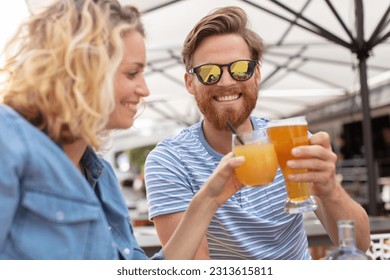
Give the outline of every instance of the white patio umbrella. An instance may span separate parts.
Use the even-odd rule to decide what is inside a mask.
[[[377,178],[374,168],[368,79],[390,70],[390,47],[389,43],[390,31],[390,1],[341,0],[337,1],[323,0],[309,0],[289,1],[285,0],[237,1],[204,1],[200,0],[152,1],[140,1],[122,0],[122,2],[138,5],[144,12],[150,39],[150,76],[155,75],[160,81],[150,82],[153,91],[159,94],[149,102],[150,108],[159,114],[180,124],[186,125],[196,120],[198,113],[188,116],[188,111],[183,113],[175,112],[175,101],[185,98],[179,95],[184,91],[177,86],[182,86],[183,69],[180,58],[180,43],[194,23],[213,9],[220,6],[235,5],[244,8],[251,18],[252,26],[264,39],[268,46],[264,59],[262,82],[260,96],[255,112],[272,117],[285,117],[304,112],[307,106],[319,105],[342,94],[347,95],[352,93],[352,88],[357,84],[360,89],[363,116],[363,132],[366,162],[368,170],[369,196],[369,214],[377,215],[376,197],[377,189]],[[315,95],[302,97],[302,93],[311,93]],[[162,83],[162,77],[170,84]]]
[[[362,103],[365,156],[368,169],[369,181],[370,214],[375,215],[377,210],[376,205],[377,182],[374,167],[371,133],[369,88],[368,82],[379,77],[389,80],[390,68],[390,16],[390,0],[278,0],[212,0],[118,0],[123,4],[137,5],[144,14],[143,18],[147,32],[148,62],[146,77],[152,95],[146,99],[146,108],[133,127],[125,132],[117,134],[114,143],[116,150],[131,148],[155,142],[164,137],[172,135],[179,129],[195,122],[201,118],[193,99],[186,91],[183,80],[185,70],[181,60],[180,52],[185,36],[198,20],[217,7],[232,5],[242,7],[248,14],[253,29],[263,37],[267,47],[262,66],[262,79],[259,99],[254,114],[275,118],[281,118],[303,113],[328,103],[332,100],[344,98],[359,91]],[[31,10],[53,0],[26,0]]]

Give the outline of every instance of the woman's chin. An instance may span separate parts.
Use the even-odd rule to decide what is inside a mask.
[[[133,126],[133,120],[126,122],[110,122],[106,127],[106,129],[111,130],[116,130],[127,129]]]

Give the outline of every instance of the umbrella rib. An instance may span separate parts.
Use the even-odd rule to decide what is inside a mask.
[[[307,104],[309,104],[308,103],[301,100],[297,101],[296,99],[292,99],[297,96],[292,96],[294,97],[290,98],[283,96],[284,97],[278,96],[271,96],[267,95],[269,96],[261,96],[260,98],[266,99],[271,101],[270,102],[280,103],[284,103],[288,104],[292,103]]]
[[[161,70],[157,71],[160,72],[163,76],[177,84],[181,86],[183,86],[183,81],[176,78],[171,75],[168,74],[163,71],[165,70]]]
[[[157,68],[153,66],[153,63],[148,63],[148,67],[149,66],[151,70],[149,71],[152,71],[144,75],[146,76],[150,75],[149,73],[156,73],[156,72],[160,73],[165,77],[170,80],[179,85],[182,86],[183,84],[182,80],[180,80],[166,73],[165,70]],[[165,69],[170,68],[178,65],[175,63],[167,66],[164,66]]]
[[[172,1],[171,1],[167,3],[156,6],[142,11],[142,14],[146,14],[162,8],[169,6],[178,2],[184,1],[182,0],[174,0]]]
[[[390,31],[383,36],[384,37],[379,38],[375,41],[374,42],[372,46],[373,47],[374,47],[379,44],[383,42],[389,38],[390,36]]]
[[[319,77],[308,73],[303,72],[297,69],[288,69],[288,71],[292,71],[296,72],[301,75],[311,79],[314,80],[318,81],[323,83],[334,87],[343,88],[342,86]]]
[[[349,62],[331,59],[327,59],[314,57],[301,55],[300,57],[304,60],[307,60],[319,62],[333,64],[337,64],[342,65],[351,66],[351,63]],[[287,54],[275,52],[269,52],[268,50],[267,54],[269,55],[273,55],[279,57],[289,57],[289,55]],[[377,67],[375,68],[379,68],[382,70],[387,70],[388,68],[381,67]]]
[[[336,84],[324,79],[308,74],[297,69],[300,67],[296,66],[295,68],[289,68],[289,64],[291,63],[294,58],[299,57],[301,56],[302,52],[304,52],[307,46],[303,46],[299,52],[297,54],[290,56],[288,61],[282,65],[278,64],[268,59],[265,59],[272,64],[276,65],[276,69],[267,76],[262,82],[263,85],[267,85],[267,81],[269,83],[270,79],[278,73],[281,69],[285,69],[289,72],[293,71],[308,78],[324,83],[328,85],[336,87],[341,87],[342,89],[342,86]]]
[[[168,115],[167,113],[162,110],[158,108],[152,103],[147,102],[149,108],[153,110],[165,118],[169,120],[171,120],[179,124],[183,124],[187,126],[191,125],[190,124],[182,119],[181,117],[177,118],[173,116]],[[175,115],[179,116],[181,115],[168,104],[166,104],[166,106],[171,108],[173,110],[171,111],[176,111],[177,114]]]
[[[293,24],[292,22],[281,37],[279,41],[275,44],[278,45],[282,45],[282,43],[289,33],[294,25],[295,24],[296,24],[299,17],[297,16],[296,16]],[[303,12],[307,7],[311,0],[307,0],[305,4],[302,8],[299,13],[299,15],[302,15]]]
[[[325,1],[328,5],[331,10],[341,25],[350,38],[353,43],[355,40],[351,32],[346,25],[335,8],[330,1],[331,0],[325,0]]]
[[[351,45],[334,34],[325,29],[302,15],[297,13],[293,10],[292,9],[276,0],[268,0],[270,1],[282,8],[286,11],[297,16],[317,30],[315,30],[308,28],[308,30],[310,30],[316,34],[327,39],[344,46],[350,49]],[[297,26],[304,27],[303,25],[299,24],[300,25]]]
[[[318,25],[301,15],[300,15],[293,10],[275,0],[268,0],[282,8],[286,11],[298,17],[316,29],[316,30],[312,29],[308,27],[293,21],[272,11],[250,1],[246,0],[241,0],[244,2],[260,9],[266,12],[297,26],[302,28],[315,34],[347,48],[347,49],[351,49],[352,45]]]
[[[179,62],[179,64],[182,64],[181,59],[176,55],[175,55],[173,50],[169,48],[163,48],[160,50],[165,51],[171,56],[169,57],[167,57],[156,59],[151,60],[153,59],[148,60],[148,65],[153,65],[151,64],[157,63],[169,61],[173,60],[177,62]],[[170,65],[169,67],[177,65],[177,63],[174,64],[176,65]]]
[[[276,116],[281,117],[285,116],[285,110],[276,110],[277,106],[268,106],[266,107],[261,105],[261,100],[259,100],[256,105],[256,106],[255,110],[259,111],[263,108],[272,113],[278,115]],[[265,98],[269,99],[275,99],[275,100],[278,104],[283,103],[290,104],[288,105],[294,104],[303,105],[302,100],[297,101],[299,100],[285,98],[277,97],[271,97],[268,96]],[[295,114],[297,115],[301,115],[306,113],[307,111],[306,109],[302,109]],[[316,106],[315,105],[311,105],[306,103],[303,107],[312,108],[316,108]],[[323,105],[318,105],[319,108]],[[327,103],[325,100],[324,103],[321,104],[323,104]],[[262,97],[260,98],[264,98],[265,97]]]
[[[272,64],[276,65],[276,69],[269,74],[268,76],[263,79],[262,84],[266,84],[268,80],[269,80],[274,76],[282,69],[288,69],[288,65],[292,62],[294,58],[299,57],[306,48],[306,46],[302,46],[298,53],[290,56],[288,56],[288,61],[282,65],[278,64],[279,63],[274,63]],[[267,60],[266,58],[265,60]]]
[[[367,43],[369,47],[373,48],[377,43],[379,34],[382,32],[385,27],[385,26],[389,24],[389,20],[385,23],[386,20],[389,15],[390,11],[390,6],[389,6],[379,22],[369,39]],[[381,42],[383,41],[382,39]]]
[[[356,65],[352,65],[351,62],[341,61],[342,60],[327,59],[309,56],[301,55],[298,57],[300,57],[304,60],[306,60],[324,63],[331,64],[336,64],[346,66],[352,66],[354,67]],[[280,57],[290,57],[290,55],[283,53],[274,52],[270,51],[266,51],[267,55],[275,56]],[[386,67],[375,65],[370,65],[370,68],[373,69],[380,71],[380,70],[385,71],[390,70],[390,67]]]
[[[158,72],[160,73],[168,79],[181,86],[183,85],[183,84],[182,80],[180,80],[166,73],[165,70],[163,70],[166,69],[177,66],[178,64],[177,62],[178,60],[176,56],[174,55],[172,50],[171,49],[167,49],[168,53],[170,53],[171,57],[169,58],[162,59],[156,60],[153,61],[148,63],[148,65],[150,68],[151,69],[149,73],[145,74],[145,76],[151,75],[149,74]],[[153,64],[157,62],[160,62],[169,61],[173,59],[177,61],[173,63],[169,65],[164,66],[165,69],[162,69],[155,67]]]
[[[334,104],[335,102],[339,102],[345,99],[345,96],[348,96],[348,92],[347,90],[345,95],[333,100],[325,101],[321,103],[317,104],[311,104],[306,106],[306,108],[305,108],[300,111],[296,112],[296,114],[297,116],[307,114],[307,112],[316,110],[314,111],[320,110],[324,108],[328,105]]]
[[[294,68],[290,68],[287,66],[282,65],[282,66],[268,59],[267,60],[268,62],[277,66],[277,70],[276,70],[269,75],[262,83],[263,85],[267,83],[266,82],[270,80],[271,77],[275,75],[278,71],[282,69],[286,69],[287,72],[295,72],[300,75],[304,76],[313,80],[315,80],[325,84],[328,85],[339,88],[344,88],[340,85],[336,84],[324,79],[305,72],[300,71],[298,68],[299,67]]]
[[[148,62],[148,65],[151,65],[155,63],[158,63],[170,61],[172,60],[172,57],[167,57],[163,58],[153,59],[154,60],[150,59]]]

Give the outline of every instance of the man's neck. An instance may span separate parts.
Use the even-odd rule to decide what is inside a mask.
[[[232,131],[221,131],[217,130],[205,119],[202,127],[205,138],[210,147],[217,152],[224,155],[232,151]],[[253,131],[253,128],[249,117],[241,126],[236,128],[236,132],[248,132]]]

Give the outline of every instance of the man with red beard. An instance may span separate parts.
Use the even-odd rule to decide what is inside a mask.
[[[232,134],[226,124],[229,120],[239,132],[256,130],[267,126],[268,119],[256,117],[250,115],[256,104],[261,75],[260,70],[260,63],[264,49],[262,39],[247,27],[247,16],[242,9],[235,7],[226,7],[214,11],[202,19],[187,36],[182,53],[184,63],[186,67],[185,82],[189,93],[195,96],[198,107],[205,117],[202,121],[184,130],[174,138],[162,140],[149,155],[146,162],[145,175],[149,208],[149,218],[153,220],[162,245],[167,242],[182,218],[191,199],[208,178],[223,156],[231,151],[231,142]],[[286,194],[285,183],[279,168],[273,183],[265,187],[250,188],[244,187],[223,204],[215,214],[196,256],[199,259],[311,259],[301,214],[285,214],[284,209]],[[310,169],[308,173],[300,174],[290,180],[312,182],[311,192],[316,198],[318,205],[317,215],[333,241],[337,244],[337,219],[351,219],[356,222],[357,246],[364,251],[368,248],[370,240],[368,218],[363,208],[349,197],[337,181],[335,175],[336,155],[332,152],[328,134],[321,132],[311,136],[309,146],[300,146],[293,155],[302,160],[296,160],[288,167]]]

